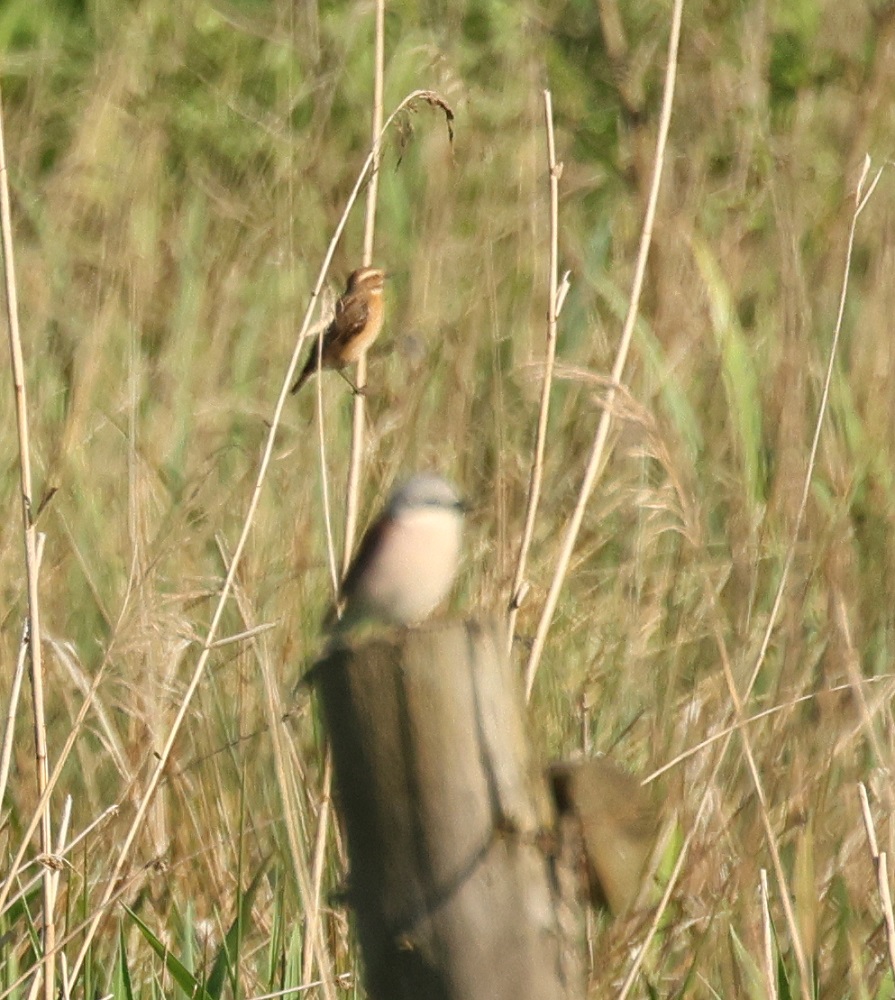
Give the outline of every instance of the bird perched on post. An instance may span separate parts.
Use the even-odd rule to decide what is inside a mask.
[[[423,621],[449,593],[458,569],[465,506],[452,485],[435,473],[419,473],[394,490],[383,512],[366,533],[341,587],[340,600],[344,612],[337,624],[332,613],[327,623],[341,633],[366,620],[372,620],[400,626],[416,625]]]
[[[358,360],[368,349],[380,333],[383,322],[383,291],[385,271],[374,267],[362,267],[352,272],[348,279],[346,291],[336,303],[334,317],[322,335],[322,346],[318,356],[318,344],[314,345],[301,373],[291,390],[294,395],[303,385],[320,367],[337,370],[356,389],[341,370],[349,364]]]

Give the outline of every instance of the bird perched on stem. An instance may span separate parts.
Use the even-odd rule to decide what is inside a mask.
[[[335,369],[357,392],[357,388],[342,372],[343,368],[359,359],[368,349],[380,333],[383,322],[383,291],[385,271],[374,267],[363,267],[351,272],[345,292],[336,303],[334,317],[322,335],[322,346],[315,343],[300,375],[290,391],[294,394],[298,392],[305,382],[320,368]]]
[[[333,612],[326,623],[341,633],[364,621],[372,620],[400,626],[416,625],[423,621],[449,593],[458,569],[465,506],[452,485],[435,473],[419,473],[394,490],[383,512],[366,533],[341,587],[340,600],[344,612],[337,623]]]

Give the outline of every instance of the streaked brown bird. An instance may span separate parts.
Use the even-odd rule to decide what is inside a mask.
[[[383,292],[385,271],[374,267],[362,267],[352,272],[348,279],[346,291],[336,303],[334,317],[324,332],[321,353],[318,357],[318,345],[315,343],[300,375],[290,391],[295,394],[303,385],[320,367],[337,370],[356,391],[356,388],[341,370],[359,359],[368,349],[380,333],[383,323]]]

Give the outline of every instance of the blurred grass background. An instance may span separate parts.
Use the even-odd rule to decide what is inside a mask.
[[[250,496],[270,417],[319,264],[368,147],[373,63],[373,3],[8,0],[0,10],[3,97],[37,494],[56,490],[38,522],[47,537],[42,579],[51,766],[102,663],[102,683],[53,799],[54,816],[71,795],[75,834],[115,803],[121,807],[77,848],[63,877],[62,922],[71,929],[90,911],[187,683]],[[742,686],[754,665],[795,519],[838,304],[854,190],[865,153],[878,165],[892,156],[895,95],[895,3],[720,0],[687,4],[670,144],[644,300],[611,461],[589,510],[535,689],[530,719],[546,759],[588,744],[644,774],[724,727],[732,710],[720,672],[721,641]],[[454,143],[435,110],[406,115],[384,146],[374,261],[390,271],[386,331],[371,355],[363,518],[375,511],[398,475],[429,466],[455,479],[477,506],[453,608],[467,614],[506,606],[524,512],[545,332],[548,232],[543,87],[552,88],[561,176],[560,255],[573,283],[561,320],[544,494],[518,633],[531,637],[595,427],[624,314],[650,177],[671,7],[613,0],[406,0],[386,7],[386,112],[418,87],[437,89],[456,111]],[[816,474],[784,606],[748,710],[783,709],[749,727],[817,997],[895,996],[855,783],[868,783],[882,851],[895,848],[892,811],[895,512],[895,189],[888,171],[859,223],[843,335]],[[240,959],[207,990],[246,997],[299,983],[304,928],[284,799],[296,803],[302,849],[310,855],[320,815],[321,743],[312,708],[290,692],[319,647],[318,619],[329,600],[313,392],[291,402],[221,635],[270,621],[275,629],[214,655],[133,858],[125,900],[148,930],[119,908],[103,927],[78,984],[79,995],[170,996],[177,978],[150,943],[151,930],[201,982],[242,904]],[[764,997],[759,869],[770,867],[756,796],[735,740],[637,990],[641,996]],[[12,392],[3,392],[0,558],[3,677],[12,675],[25,605]],[[22,707],[0,841],[5,858],[14,853],[35,805],[31,732]],[[714,757],[707,749],[657,782],[670,830],[667,863],[692,820]],[[643,922],[596,922],[591,996],[613,996]],[[8,988],[34,960],[37,895],[0,915],[0,982]],[[352,403],[343,381],[328,374],[323,387],[332,481],[344,481]],[[357,959],[343,910],[327,910],[326,933],[336,971],[353,970]],[[353,214],[329,282],[336,293],[361,256],[362,211]],[[797,993],[796,969],[772,880],[780,996]],[[290,777],[278,780],[271,726],[285,728]],[[342,868],[333,844],[324,875],[324,895],[339,886]]]

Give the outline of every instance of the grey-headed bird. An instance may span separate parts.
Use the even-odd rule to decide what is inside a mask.
[[[342,585],[340,597],[343,613],[337,625],[331,615],[330,622],[339,633],[367,620],[401,626],[418,625],[445,599],[458,571],[463,524],[464,506],[455,488],[438,474],[420,472],[394,490],[383,512],[366,533]]]

